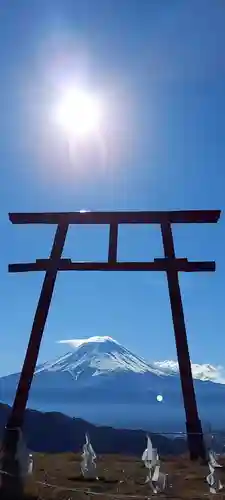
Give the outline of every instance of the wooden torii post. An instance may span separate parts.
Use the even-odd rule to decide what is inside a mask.
[[[18,431],[23,427],[24,414],[37,361],[41,342],[58,271],[161,271],[166,272],[167,276],[178,361],[186,419],[186,425],[189,450],[191,459],[205,458],[205,449],[202,428],[198,413],[192,375],[183,308],[178,276],[178,272],[190,272],[215,271],[215,262],[191,262],[184,258],[176,258],[172,230],[172,224],[182,223],[216,223],[221,215],[219,210],[191,210],[189,211],[168,211],[154,212],[150,211],[112,212],[88,212],[42,213],[9,213],[9,219],[14,224],[55,224],[57,227],[51,252],[49,259],[38,259],[32,263],[9,264],[9,272],[46,271],[34,319],[28,346],[11,413],[5,431],[4,447],[6,455],[11,448],[11,455],[15,454],[18,438]],[[122,262],[117,260],[118,234],[118,228],[120,224],[158,224],[161,230],[164,252],[164,258],[157,258],[150,262]],[[109,225],[109,237],[108,260],[104,262],[73,262],[69,259],[61,258],[68,230],[70,224],[102,224]],[[14,462],[13,470],[17,469]]]

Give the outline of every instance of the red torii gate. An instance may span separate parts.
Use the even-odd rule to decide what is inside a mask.
[[[198,413],[192,375],[180,288],[178,276],[179,271],[190,272],[215,271],[215,262],[191,262],[184,258],[176,258],[171,224],[184,223],[217,223],[220,216],[220,210],[190,210],[188,211],[179,211],[155,212],[149,211],[88,212],[40,213],[9,213],[9,219],[14,224],[53,224],[57,225],[54,241],[49,259],[38,259],[33,263],[9,264],[9,272],[45,271],[45,276],[34,319],[28,346],[10,417],[6,426],[4,444],[5,453],[10,450],[15,462],[15,452],[18,440],[18,431],[22,428],[26,406],[38,356],[43,333],[58,271],[165,271],[167,276],[177,353],[186,418],[186,424],[189,450],[191,459],[205,458],[205,449],[202,428]],[[157,258],[150,262],[118,262],[117,258],[118,236],[118,228],[120,224],[156,224],[160,225],[164,250],[164,258]],[[68,230],[70,224],[100,224],[109,225],[109,237],[108,260],[104,262],[73,262],[69,259],[61,258]],[[8,468],[12,468],[8,463]]]

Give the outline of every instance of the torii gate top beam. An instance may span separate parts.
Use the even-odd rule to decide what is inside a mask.
[[[220,217],[220,210],[189,210],[185,211],[139,211],[95,212],[90,211],[41,213],[10,213],[9,216],[10,221],[14,224],[58,224],[62,223],[75,224],[147,224],[161,224],[166,222],[171,224],[176,223],[217,223]]]

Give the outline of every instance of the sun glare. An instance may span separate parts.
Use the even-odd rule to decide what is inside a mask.
[[[64,92],[55,110],[55,119],[59,126],[61,126],[65,133],[71,137],[82,137],[99,132],[101,121],[101,107],[97,98],[89,93],[79,89],[72,88]]]

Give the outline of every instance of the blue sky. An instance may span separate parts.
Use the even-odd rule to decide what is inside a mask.
[[[225,208],[225,140],[225,55],[225,8],[223,0],[142,0],[125,0],[118,2],[111,0],[85,0],[81,2],[52,0],[14,1],[2,2],[0,14],[0,53],[1,69],[0,92],[0,153],[1,157],[0,218],[2,240],[0,266],[1,300],[1,374],[15,371],[21,366],[43,277],[40,273],[10,275],[6,272],[8,263],[28,261],[47,256],[51,246],[54,227],[10,226],[7,213],[11,211],[116,210],[120,209],[151,210]],[[147,359],[175,359],[176,355],[166,279],[161,274],[61,273],[58,279],[39,358],[45,360],[60,355],[65,347],[58,345],[56,340],[101,335],[110,335]],[[174,229],[177,255],[198,260],[216,259],[217,274],[181,275],[181,282],[192,361],[224,364],[224,356],[225,224],[223,215],[217,226],[181,226]],[[66,138],[50,119],[50,110],[56,100],[59,82],[74,79],[99,95],[105,104],[104,128],[100,142],[93,140],[78,149],[69,149]],[[119,257],[130,259],[150,259],[162,255],[160,233],[156,227],[123,227],[120,232]],[[104,259],[107,253],[107,227],[82,227],[70,229],[64,255],[76,259]]]

